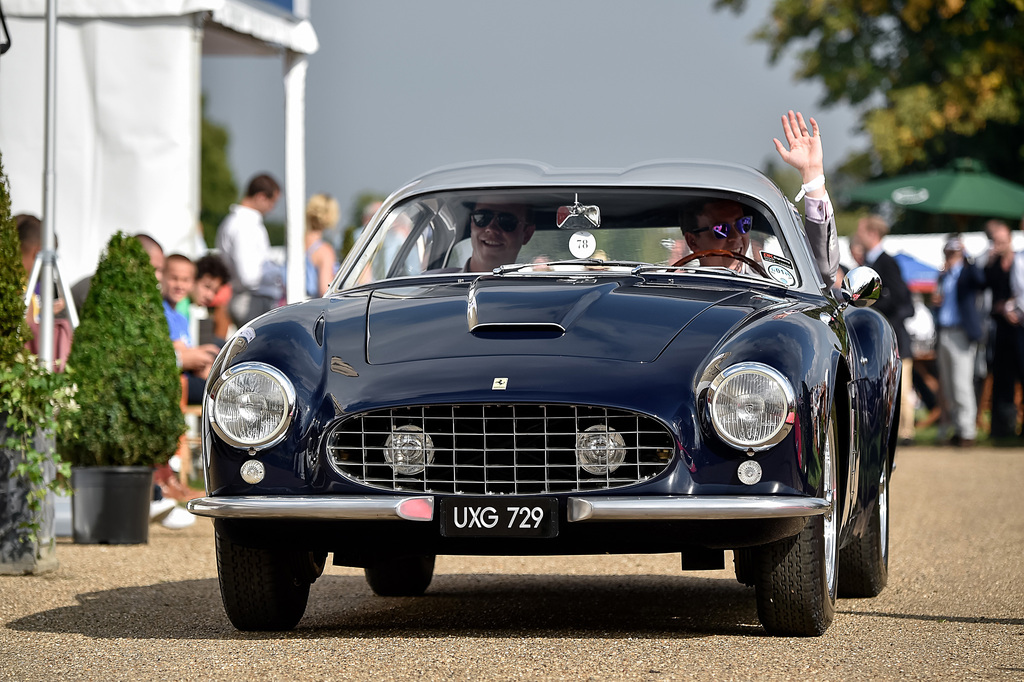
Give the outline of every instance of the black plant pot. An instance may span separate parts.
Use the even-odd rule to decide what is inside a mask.
[[[72,467],[72,486],[74,490],[72,501],[73,539],[77,544],[140,544],[148,542],[150,501],[153,493],[153,470],[148,467],[111,466],[107,467]]]
[[[7,414],[0,414],[0,575],[40,574],[52,571],[58,567],[54,534],[54,497],[52,493],[46,494],[39,512],[34,514],[29,510],[28,497],[31,487],[25,477],[11,476],[17,466],[24,461],[24,452],[8,449],[5,445],[11,433],[5,426]],[[55,442],[38,431],[34,437],[34,447],[41,452],[53,451]],[[35,542],[28,539],[30,531],[21,524],[31,521],[34,516],[39,525]],[[47,482],[52,481],[55,474],[55,468],[49,463],[45,468],[44,477]]]

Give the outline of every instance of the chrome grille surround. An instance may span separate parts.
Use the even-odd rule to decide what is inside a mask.
[[[655,418],[629,411],[591,406],[548,404],[452,404],[392,408],[366,412],[344,418],[329,428],[325,448],[328,461],[337,472],[349,479],[376,488],[394,491],[466,495],[503,494],[514,495],[564,493],[613,489],[648,480],[666,470],[675,452],[675,441],[668,429]],[[626,459],[615,471],[597,475],[586,472],[576,459],[576,435],[593,425],[605,425],[621,435],[625,441]],[[397,474],[384,458],[384,443],[396,428],[406,425],[415,425],[431,436],[435,449],[433,461],[422,473],[411,475]]]

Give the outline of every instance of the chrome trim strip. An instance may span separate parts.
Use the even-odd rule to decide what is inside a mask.
[[[703,496],[673,497],[568,497],[568,521],[671,520],[714,520],[784,518],[806,517],[827,514],[832,506],[826,499],[789,496]]]
[[[400,520],[428,521],[433,519],[413,518],[402,516],[399,506],[412,500],[423,500],[433,509],[433,496],[402,497],[396,496],[364,496],[360,497],[342,496],[232,496],[195,498],[187,503],[187,510],[196,515],[216,518],[255,519]]]

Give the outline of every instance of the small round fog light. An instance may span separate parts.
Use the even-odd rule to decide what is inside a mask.
[[[624,438],[613,429],[604,425],[593,425],[577,435],[576,453],[578,461],[583,469],[589,473],[596,475],[604,475],[615,471],[624,461],[626,452]]]
[[[261,461],[253,459],[249,459],[243,463],[240,472],[243,480],[250,484],[256,484],[262,481],[265,475],[265,467]]]
[[[416,475],[422,473],[426,466],[433,463],[435,449],[431,437],[416,426],[411,424],[399,427],[393,431],[386,441],[384,451],[385,459],[393,468],[396,473],[404,475]]]
[[[739,465],[737,473],[740,481],[745,484],[750,485],[756,484],[761,480],[762,474],[762,468],[755,460],[746,460]]]

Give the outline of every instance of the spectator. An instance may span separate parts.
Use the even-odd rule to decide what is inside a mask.
[[[190,332],[188,319],[176,310],[175,306],[192,291],[195,283],[196,266],[186,256],[174,254],[167,258],[161,285],[164,311],[175,353],[183,374],[187,380],[187,403],[192,404],[201,404],[206,380],[213,362],[219,349],[215,345],[195,346]]]
[[[336,253],[333,247],[325,241],[323,235],[325,230],[334,226],[339,218],[339,204],[333,197],[325,194],[316,194],[310,198],[306,208],[306,292],[307,296],[315,298],[324,296],[339,267]]]
[[[224,262],[218,255],[211,253],[199,259],[195,264],[196,270],[195,282],[190,293],[175,305],[175,310],[185,317],[191,330],[191,309],[193,305],[207,308],[210,312],[218,304],[225,306],[230,298],[230,272]],[[215,345],[222,346],[226,335],[215,335]],[[226,287],[229,291],[226,297],[220,291]],[[223,296],[223,301],[217,300]]]
[[[944,246],[945,266],[939,277],[933,302],[937,308],[937,363],[941,392],[946,408],[943,417],[944,430],[948,433],[952,432],[951,442],[962,447],[973,446],[976,436],[977,407],[974,386],[974,369],[978,343],[982,336],[981,321],[976,302],[976,295],[985,285],[984,274],[965,256],[962,242],[958,235],[951,235]]]
[[[18,231],[22,263],[26,277],[30,277],[37,258],[42,249],[42,223],[39,218],[28,214],[20,214],[14,217]],[[59,297],[59,292],[56,292],[53,306],[54,318],[53,352],[54,371],[62,372],[71,348],[73,329],[69,320],[64,316],[58,317],[65,309],[65,301]],[[26,312],[26,319],[32,336],[25,344],[30,353],[39,355],[39,334],[41,311],[40,295],[42,284],[37,278]],[[26,279],[26,287],[30,283]]]
[[[1018,346],[1019,322],[1013,309],[1008,309],[1007,302],[1013,298],[1011,290],[1011,272],[1014,261],[1011,228],[1004,220],[989,220],[985,227],[991,243],[984,270],[986,283],[992,294],[991,316],[994,322],[991,367],[998,369],[989,373],[992,378],[991,437],[1004,438],[1017,435],[1018,408],[1016,402],[1016,388],[1018,384],[1024,385],[1024,359],[1019,354]]]
[[[913,386],[913,357],[910,337],[905,327],[905,320],[914,314],[912,298],[895,259],[884,250],[882,241],[889,231],[889,224],[880,215],[871,215],[859,219],[851,250],[855,258],[864,258],[862,263],[872,267],[880,277],[881,283],[880,297],[873,307],[888,319],[895,332],[902,365],[900,421],[898,427],[898,439],[903,444],[912,443],[915,437],[915,428],[914,424],[916,404]]]
[[[276,180],[266,173],[252,177],[248,185],[245,197],[237,204],[231,206],[229,215],[225,217],[218,228],[216,239],[217,248],[231,271],[233,294],[228,307],[234,323],[239,327],[277,306],[284,295],[284,277],[281,267],[271,259],[269,237],[263,220],[274,208],[280,196],[280,188]]]

